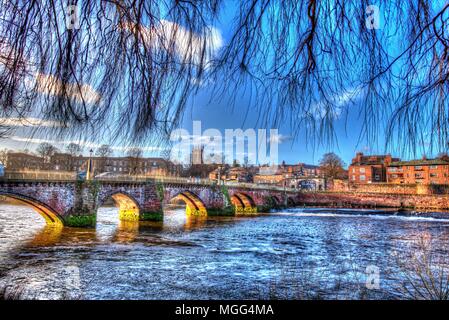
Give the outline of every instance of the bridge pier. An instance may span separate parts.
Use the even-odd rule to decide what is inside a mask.
[[[262,189],[258,187],[241,186],[221,186],[205,184],[194,184],[190,182],[168,183],[158,182],[153,180],[140,182],[124,181],[62,181],[0,180],[0,194],[17,200],[33,208],[39,213],[50,223],[60,223],[67,227],[95,227],[97,218],[97,209],[111,197],[119,210],[120,221],[163,221],[163,204],[167,204],[174,199],[181,200],[187,205],[186,214],[193,217],[220,216],[250,215],[260,212],[267,212],[273,208],[279,208],[286,205],[291,206],[298,202],[299,193],[294,191]]]

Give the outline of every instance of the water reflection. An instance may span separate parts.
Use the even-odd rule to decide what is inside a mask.
[[[202,218],[186,216],[184,208],[166,208],[163,222],[132,223],[119,221],[116,207],[100,207],[96,229],[46,228],[41,217],[27,208],[0,205],[0,297],[20,299],[60,298],[113,299],[257,299],[282,298],[294,299],[307,298],[397,298],[392,288],[398,283],[399,263],[394,253],[413,254],[417,248],[412,245],[423,235],[432,240],[432,253],[447,263],[449,236],[449,218],[437,219],[430,217],[405,217],[390,213],[369,217],[361,211],[337,211],[329,209],[312,210],[296,209],[247,217]],[[365,270],[368,265],[378,266],[381,271],[381,289],[365,291]]]
[[[60,242],[62,234],[64,228],[60,226],[56,226],[46,225],[42,230],[37,233],[31,241],[27,243],[27,246],[51,246],[56,244]]]

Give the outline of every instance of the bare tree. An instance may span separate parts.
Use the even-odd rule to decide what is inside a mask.
[[[5,148],[0,150],[0,164],[3,164],[5,167],[7,164],[8,154],[9,150]]]
[[[128,157],[137,158],[142,158],[143,154],[143,150],[140,148],[134,147],[129,149],[128,149],[126,153]]]
[[[36,150],[37,154],[43,158],[46,163],[49,163],[51,158],[58,150],[57,148],[49,143],[44,142],[44,143],[39,144],[38,148]]]
[[[107,159],[105,158],[112,156],[113,154],[112,148],[108,145],[104,144],[98,148],[96,149],[95,154],[98,158],[99,157],[96,161],[95,165],[98,172],[105,172],[106,170],[106,165]]]
[[[80,155],[82,153],[83,149],[79,144],[74,143],[70,143],[68,146],[67,144],[66,151],[73,157]]]
[[[334,153],[325,153],[319,163],[319,168],[321,173],[324,177],[332,180],[335,179],[344,177],[346,172],[344,168],[345,164],[339,156]]]
[[[112,155],[113,153],[113,152],[110,146],[105,144],[103,145],[102,145],[98,148],[97,148],[95,152],[96,156],[101,157],[108,157]]]
[[[164,136],[177,125],[186,103],[202,83],[215,80],[213,97],[233,99],[241,105],[241,95],[248,94],[249,106],[260,122],[276,126],[281,123],[291,123],[295,136],[304,133],[308,141],[326,142],[335,140],[335,121],[348,115],[348,101],[359,102],[362,129],[359,136],[375,142],[381,130],[386,135],[387,143],[396,142],[406,150],[415,151],[421,147],[446,149],[449,141],[449,110],[446,105],[449,88],[449,66],[448,4],[442,1],[394,0],[381,3],[382,30],[373,29],[370,19],[374,10],[369,1],[267,0],[242,1],[225,13],[235,12],[224,49],[217,51],[221,44],[213,28],[228,6],[225,0],[191,1],[155,0],[143,1],[76,1],[79,26],[72,27],[66,1],[32,0],[1,1],[0,28],[0,106],[3,117],[13,114],[24,116],[35,110],[54,122],[56,129],[77,135],[81,125],[85,136],[108,135],[127,141],[147,141],[151,137]]]
[[[128,149],[126,153],[128,158],[129,158],[128,162],[129,168],[129,173],[132,174],[137,174],[142,173],[141,159],[143,155],[143,150],[140,148],[134,147],[129,149]]]

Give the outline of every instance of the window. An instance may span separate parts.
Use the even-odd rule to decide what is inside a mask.
[[[354,168],[352,168],[352,172],[355,173],[356,171],[356,169]]]
[[[415,170],[422,170],[422,166],[415,166],[415,168],[414,166]]]
[[[375,180],[380,180],[380,175],[375,174],[377,175],[375,175]]]
[[[436,165],[432,165],[431,164],[430,169],[436,169],[439,167]]]
[[[430,177],[434,177],[432,178],[438,177],[438,174],[436,173],[430,173]]]
[[[366,176],[365,175],[361,175],[360,178],[361,181],[365,181],[366,180]]]
[[[352,177],[353,182],[354,181],[356,180],[356,176],[354,174]]]
[[[365,173],[365,168],[360,168],[360,173]]]

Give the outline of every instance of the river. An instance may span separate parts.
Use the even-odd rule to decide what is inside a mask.
[[[0,299],[397,299],[414,298],[413,293],[407,292],[410,280],[416,278],[414,264],[422,262],[425,253],[431,255],[431,270],[447,270],[449,251],[449,215],[443,213],[420,216],[377,211],[296,208],[249,217],[235,217],[199,219],[187,218],[183,209],[166,210],[163,223],[122,223],[118,221],[118,210],[112,207],[100,207],[96,229],[58,229],[46,227],[43,219],[30,208],[11,204],[0,204]]]

